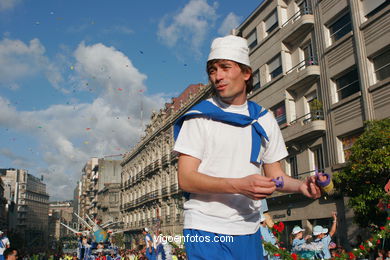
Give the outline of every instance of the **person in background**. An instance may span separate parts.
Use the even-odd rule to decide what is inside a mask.
[[[156,252],[153,238],[149,233],[149,229],[146,227],[145,227],[142,232],[145,237],[146,255],[147,259],[150,260],[155,260],[156,258]]]
[[[260,231],[262,239],[264,242],[268,242],[272,244],[272,245],[276,245],[277,244],[277,240],[275,236],[274,236],[272,232],[268,227],[266,223],[266,218],[264,214],[261,214],[260,219]],[[265,259],[274,259],[274,257],[272,256],[265,250],[263,245],[262,244],[264,260]]]
[[[4,259],[7,260],[14,260],[18,259],[18,251],[14,248],[9,247],[5,250],[4,251]]]
[[[332,212],[333,222],[333,223],[329,232],[328,234],[328,228],[323,228],[322,226],[318,225],[313,228],[313,235],[315,236],[314,243],[321,243],[322,245],[322,251],[320,257],[324,259],[330,259],[331,257],[329,246],[331,242],[331,240],[337,229],[337,216],[336,212]]]
[[[92,251],[92,247],[91,246],[88,242],[88,240],[86,237],[82,237],[77,252],[77,258],[80,260],[88,260],[90,256]]]
[[[306,238],[303,238],[303,231],[305,231],[305,229],[303,229],[299,226],[295,226],[292,231],[293,240],[292,241],[292,251],[294,252],[299,251],[299,247],[300,247],[307,242],[306,241],[312,236],[308,235],[304,237]]]
[[[0,260],[4,260],[4,255],[3,255],[5,250],[10,247],[10,243],[8,237],[6,237],[3,231],[0,231]]]

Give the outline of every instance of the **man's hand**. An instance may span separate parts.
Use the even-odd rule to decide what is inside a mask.
[[[309,176],[311,177],[307,177],[305,181],[303,182],[299,188],[303,195],[313,199],[317,199],[321,197],[321,191],[317,184],[316,183],[316,177],[314,176]]]
[[[274,182],[268,177],[262,176],[259,174],[253,174],[242,178],[236,179],[232,182],[232,184],[237,193],[244,195],[251,199],[256,200],[263,199],[270,195],[275,191],[276,187]]]

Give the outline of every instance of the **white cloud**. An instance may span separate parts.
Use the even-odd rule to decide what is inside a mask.
[[[177,46],[179,41],[181,46],[186,45],[190,46],[191,50],[199,54],[199,50],[205,39],[207,34],[214,25],[217,18],[216,12],[217,6],[216,1],[213,5],[209,5],[206,0],[191,0],[184,8],[180,10],[178,14],[172,17],[171,15],[167,15],[159,22],[158,36],[167,46],[172,47]]]
[[[11,161],[13,165],[17,165],[23,168],[28,168],[33,167],[36,165],[27,158],[16,154],[14,152],[7,148],[0,148],[0,155],[1,155],[7,158]]]
[[[20,3],[23,1],[20,0],[0,0],[0,11],[3,11],[12,9]]]
[[[27,44],[19,40],[12,40],[7,38],[0,41],[0,86],[16,89],[17,82],[24,79],[28,79],[41,73],[43,73],[52,86],[65,92],[65,90],[61,89],[60,85],[63,81],[62,77],[58,69],[45,55],[45,48],[38,39],[33,39]]]
[[[74,52],[75,62],[73,75],[69,80],[79,92],[94,87],[97,96],[91,103],[76,103],[72,105],[53,105],[44,110],[34,111],[19,111],[6,99],[0,96],[0,126],[29,136],[37,140],[40,146],[34,148],[41,155],[41,159],[47,166],[28,170],[38,176],[43,175],[47,184],[47,189],[52,199],[70,199],[76,184],[80,177],[82,167],[90,157],[124,153],[139,140],[141,122],[147,122],[152,110],[160,109],[165,101],[162,95],[146,96],[143,91],[147,89],[144,83],[146,76],[133,66],[131,60],[119,51],[112,47],[108,47],[102,44],[88,45],[81,43]],[[85,85],[85,79],[91,79],[89,86]],[[141,106],[143,110],[144,119],[141,118]]]
[[[226,17],[222,23],[221,27],[218,29],[218,33],[222,36],[224,36],[230,34],[231,30],[234,29],[238,26],[241,19],[242,18],[236,15],[232,12],[230,12]]]

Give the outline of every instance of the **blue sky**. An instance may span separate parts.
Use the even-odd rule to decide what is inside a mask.
[[[71,199],[75,185],[80,177],[82,167],[90,157],[124,153],[137,143],[141,132],[141,126],[147,123],[151,112],[159,110],[163,104],[179,94],[190,84],[207,83],[205,64],[212,38],[227,35],[231,29],[236,27],[260,4],[260,0],[228,1],[188,0],[149,1],[55,0],[0,0],[0,168],[24,168],[37,177],[43,175],[51,200]],[[141,106],[144,114],[141,119]]]

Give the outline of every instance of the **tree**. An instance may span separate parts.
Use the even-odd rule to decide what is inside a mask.
[[[335,174],[334,178],[336,186],[345,195],[350,197],[348,205],[354,210],[354,220],[359,226],[366,227],[370,224],[375,224],[379,225],[386,221],[386,213],[378,209],[377,205],[380,199],[386,197],[384,187],[390,176],[390,118],[377,121],[370,121],[366,122],[365,132],[358,138],[352,147],[350,157],[345,168],[339,172]]]

